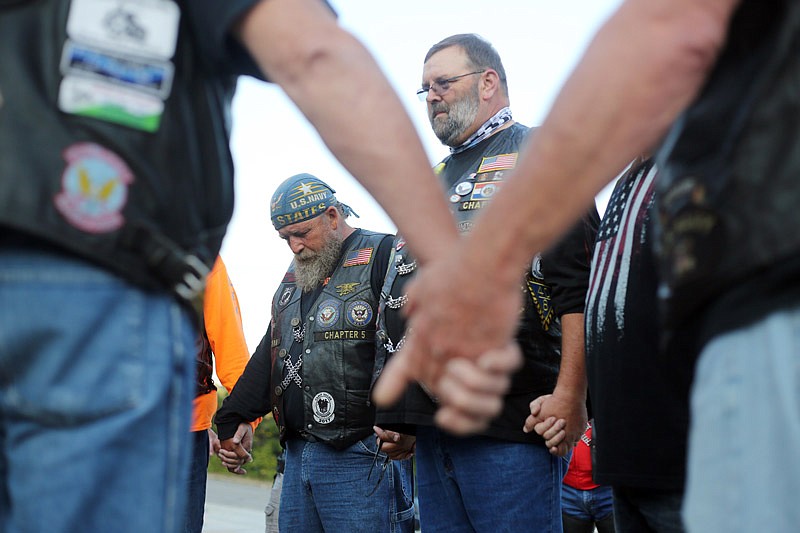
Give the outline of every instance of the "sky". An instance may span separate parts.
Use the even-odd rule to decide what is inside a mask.
[[[449,153],[431,131],[424,102],[418,101],[415,91],[420,87],[423,58],[431,45],[454,33],[477,33],[491,42],[499,53],[507,73],[513,119],[530,127],[541,123],[556,93],[600,25],[619,4],[621,0],[457,0],[384,2],[380,0],[329,0],[338,14],[340,24],[350,31],[368,48],[399,95],[418,132],[433,166]],[[279,87],[243,76],[239,82],[232,109],[233,129],[230,143],[235,167],[236,207],[221,253],[239,299],[247,343],[252,354],[267,329],[272,297],[293,255],[271,225],[268,204],[276,187],[287,177],[303,172],[314,174],[335,189],[337,198],[352,207],[361,218],[349,218],[350,225],[394,234],[396,227],[379,206],[328,151],[313,128]],[[380,121],[380,116],[362,118],[363,122]],[[597,201],[603,208],[603,194]]]

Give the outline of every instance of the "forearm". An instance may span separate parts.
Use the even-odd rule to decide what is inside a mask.
[[[380,203],[396,223],[419,259],[425,262],[456,241],[457,231],[417,134],[399,99],[370,54],[352,35],[341,29],[321,3],[314,0],[270,0],[255,7],[241,24],[241,38],[268,77],[279,84],[315,127],[331,151]]]
[[[723,41],[726,24],[736,0],[629,0],[603,27],[562,89],[544,123],[532,134],[513,176],[496,196],[469,237],[482,244],[485,261],[490,261],[488,270],[500,275],[506,283],[517,282],[507,265],[521,264],[533,253],[544,249],[566,230],[591,204],[596,194],[636,155],[651,148],[663,137],[669,126],[697,93]]]
[[[562,341],[560,370],[554,394],[583,403],[586,401],[587,383],[585,366],[584,313],[571,313],[561,316]]]

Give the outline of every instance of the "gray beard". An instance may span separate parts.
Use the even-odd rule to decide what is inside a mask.
[[[479,97],[477,83],[471,91],[460,100],[448,105],[443,102],[438,102],[431,107],[429,118],[434,133],[444,145],[454,147],[459,144],[457,140],[476,118],[479,110]],[[433,118],[435,114],[442,111],[447,112],[446,118]]]
[[[343,240],[338,234],[332,232],[324,247],[318,252],[311,252],[306,250],[295,256],[295,276],[297,286],[301,288],[304,293],[310,292],[319,286],[333,271],[337,264],[340,257]]]

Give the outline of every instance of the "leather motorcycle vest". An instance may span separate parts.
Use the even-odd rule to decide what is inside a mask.
[[[445,190],[451,211],[461,232],[469,232],[476,217],[490,202],[516,164],[519,151],[530,129],[516,122],[474,147],[455,157],[449,156],[433,168]],[[561,324],[551,303],[551,289],[541,271],[541,256],[536,255],[525,278],[525,305],[517,338],[525,356],[525,368],[514,376],[510,392],[534,389],[552,391],[557,378],[560,362],[561,340]],[[402,305],[396,298],[403,298],[405,278],[411,278],[416,263],[401,238],[397,243],[383,287],[384,300]],[[391,317],[382,309],[379,315],[379,353],[376,359],[375,380],[383,368],[386,359],[402,343],[405,321]]]
[[[797,172],[800,167],[800,102],[796,88],[800,86],[800,3],[789,1],[764,3],[752,0],[742,3],[732,20],[727,44],[700,96],[673,128],[657,156],[661,170],[657,186],[657,198],[661,287],[659,291],[665,305],[666,326],[673,327],[685,323],[698,309],[737,284],[746,283],[782,261],[797,256],[800,251],[800,189]]]
[[[287,360],[293,343],[302,342],[302,364],[300,368],[304,420],[301,436],[325,442],[340,450],[371,434],[376,410],[369,400],[370,383],[375,357],[375,327],[378,299],[372,289],[372,263],[385,234],[358,230],[358,232],[343,252],[340,262],[306,316],[301,316],[301,291],[295,283],[293,262],[273,298],[272,309],[271,339],[272,383],[271,399],[274,417],[283,439],[285,435],[283,392],[288,387],[299,386],[295,380],[287,379]]]
[[[218,252],[233,206],[232,163],[227,143],[229,132],[226,113],[235,87],[235,77],[215,74],[192,45],[193,36],[178,4],[171,1],[120,4],[109,2],[41,0],[0,3],[0,227],[31,235],[99,263],[135,283],[151,288],[169,288],[188,300],[202,291],[203,279]]]

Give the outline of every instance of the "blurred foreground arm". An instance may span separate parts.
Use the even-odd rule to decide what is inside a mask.
[[[634,156],[656,145],[679,114],[698,93],[724,41],[727,25],[738,0],[627,0],[604,25],[565,84],[541,127],[532,134],[513,174],[479,218],[472,232],[441,260],[420,272],[409,291],[409,325],[419,343],[411,343],[388,364],[375,388],[375,400],[380,404],[393,402],[405,381],[423,375],[435,392],[443,359],[461,356],[475,359],[489,348],[509,345],[515,330],[513,322],[521,303],[519,292],[524,266],[532,255],[547,248],[584,213],[602,187],[613,179]],[[456,341],[464,330],[481,332],[481,342],[476,346],[459,345]]]

